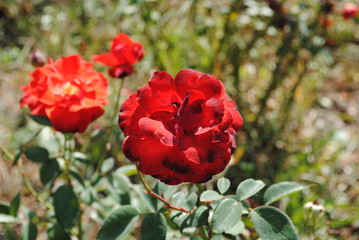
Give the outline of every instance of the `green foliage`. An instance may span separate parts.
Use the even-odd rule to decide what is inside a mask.
[[[202,193],[200,197],[200,201],[205,202],[210,201],[214,201],[219,200],[223,198],[224,197],[217,192],[212,190],[207,190]]]
[[[49,153],[45,148],[37,146],[34,146],[27,149],[26,148],[25,154],[28,159],[34,162],[38,162],[43,163],[49,161],[50,161],[49,154]]]
[[[291,221],[288,216],[278,209],[273,207],[267,206],[263,206],[255,209],[251,211],[251,219],[254,224],[256,230],[259,234],[263,240],[270,240],[274,239],[283,240],[299,240],[298,236]]]
[[[131,228],[136,222],[138,218],[139,212],[134,208],[130,206],[122,206],[122,207],[113,211],[106,219],[98,234],[97,239],[100,240],[115,239],[126,235],[131,229]]]
[[[47,234],[50,240],[69,240],[71,239],[68,233],[67,233],[59,226],[58,225],[54,225],[47,230]]]
[[[0,214],[5,214],[9,215],[10,213],[10,206],[4,203],[0,203]]]
[[[153,239],[164,240],[166,239],[167,225],[165,217],[160,213],[152,213],[145,216],[142,222],[141,233],[141,239],[144,240],[151,240]]]
[[[242,206],[240,203],[233,199],[223,199],[218,205],[214,211],[211,225],[214,233],[221,233],[231,229],[233,227],[240,221],[242,213]]]
[[[282,182],[274,184],[267,189],[264,194],[264,201],[268,204],[272,203],[279,200],[284,197],[293,193],[306,189],[307,187],[302,185],[295,182]]]
[[[29,212],[28,215],[29,221],[24,224],[23,229],[23,236],[22,234],[23,240],[36,240],[38,233],[38,229],[35,223],[33,222],[36,217],[36,214],[33,212]]]
[[[247,179],[239,184],[238,188],[237,186],[236,195],[238,200],[243,200],[248,198],[254,195],[262,189],[265,185],[261,180],[259,180]]]
[[[71,231],[72,227],[76,224],[79,213],[79,204],[75,192],[74,194],[73,188],[69,185],[63,185],[58,188],[55,193],[54,198],[55,215],[57,220],[59,224],[63,229],[67,233]]]
[[[56,159],[51,159],[50,161],[44,162],[42,164],[40,170],[40,179],[42,183],[44,186],[56,179],[59,175],[61,173],[59,164],[58,163]]]
[[[14,223],[16,222],[16,218],[10,215],[4,214],[0,214],[0,223]]]
[[[230,181],[226,178],[223,177],[217,180],[217,187],[220,193],[223,194],[229,189],[230,185]]]
[[[15,217],[17,216],[18,210],[20,206],[20,193],[18,193],[12,200],[10,203],[9,212],[9,214]]]
[[[51,128],[52,124],[48,118],[47,116],[35,115],[29,114],[29,117],[36,122],[40,124],[46,126],[50,126]]]
[[[210,212],[208,208],[205,206],[200,206],[194,211],[189,214],[184,218],[180,224],[179,228],[181,232],[186,228],[191,227],[199,227],[204,225],[208,225],[209,212]]]

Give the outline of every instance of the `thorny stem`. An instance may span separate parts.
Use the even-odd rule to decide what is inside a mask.
[[[138,166],[138,164],[136,164],[138,175],[140,179],[141,182],[146,190],[146,193],[150,195],[159,200],[165,204],[164,207],[169,209],[181,211],[186,213],[190,213],[191,212],[181,207],[178,207],[173,205],[162,196],[161,196],[154,192],[150,186],[147,183],[144,179],[143,174],[139,171]]]

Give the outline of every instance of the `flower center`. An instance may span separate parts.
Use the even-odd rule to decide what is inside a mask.
[[[78,93],[79,89],[76,85],[74,85],[70,82],[66,82],[62,87],[62,95],[76,95]]]

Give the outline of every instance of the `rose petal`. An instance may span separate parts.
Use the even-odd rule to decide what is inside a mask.
[[[111,77],[116,78],[122,78],[126,76],[131,75],[133,71],[133,65],[131,64],[123,64],[113,67],[109,68],[108,72]]]
[[[120,64],[120,61],[111,53],[100,53],[102,54],[94,55],[92,56],[92,60],[100,63],[104,65],[111,66],[116,66]]]
[[[132,94],[128,99],[124,101],[121,107],[118,122],[119,126],[125,134],[139,137],[142,135],[142,131],[140,129],[138,124],[140,119],[140,118],[145,117],[147,116],[146,112],[143,108],[139,107],[139,105],[137,99],[136,94]]]
[[[46,110],[46,114],[50,120],[56,130],[59,131],[66,133],[67,132],[83,132],[83,127],[79,127],[80,116],[80,112],[70,112],[66,109],[57,107],[53,107],[51,108],[47,108]],[[85,130],[88,124],[82,122],[82,126],[86,125]]]
[[[179,123],[183,128],[186,132],[190,133],[195,132],[200,125],[203,120],[204,115],[203,112],[202,104],[204,101],[202,92],[190,90],[187,94],[179,110]]]
[[[139,127],[145,137],[149,138],[153,138],[160,139],[161,143],[162,143],[167,146],[173,146],[173,141],[174,141],[172,133],[165,128],[162,122],[151,119],[147,117],[144,117],[139,120]]]
[[[162,164],[163,159],[168,155],[171,150],[171,148],[164,145],[157,139],[151,139],[143,140],[133,137],[126,137],[123,142],[123,147],[122,147],[124,155],[132,162],[139,162],[139,168],[142,173],[151,175],[160,173],[165,171]]]
[[[128,45],[126,44],[131,44],[132,42],[131,38],[127,35],[123,33],[121,33],[117,35],[113,40],[111,46],[111,52],[112,50],[112,49],[117,48],[115,47],[121,44]]]
[[[138,89],[137,93],[138,101],[142,108],[146,109],[149,114],[159,111],[163,111],[165,109],[172,110],[176,110],[172,106],[180,101],[176,93],[172,88],[164,89],[165,85],[160,83],[154,79],[153,84],[144,86]],[[175,112],[172,113],[175,114]]]
[[[152,89],[159,91],[166,91],[172,89],[174,85],[174,81],[172,77],[167,73],[166,72],[156,71],[152,76],[149,81],[149,85],[151,88]]]
[[[212,98],[208,100],[204,103],[203,109],[204,117],[201,126],[206,127],[212,127],[221,123],[224,113],[225,110],[223,102],[217,98]]]
[[[175,83],[176,89],[178,93],[181,98],[185,98],[187,92],[191,90],[195,90],[200,91],[204,94],[206,99],[209,99],[213,97],[222,98],[225,92],[223,84],[217,79],[213,75],[205,74],[188,69],[187,70],[183,70],[178,73],[175,78]]]
[[[67,57],[63,57],[58,60],[55,62],[55,66],[60,70],[62,74],[67,75],[73,75],[77,73],[81,66],[81,60],[82,60],[81,56],[76,54],[77,55],[72,55]]]

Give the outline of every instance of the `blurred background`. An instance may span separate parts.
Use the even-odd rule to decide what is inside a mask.
[[[244,119],[244,126],[238,135],[237,148],[226,174],[235,187],[246,178],[261,179],[268,184],[283,181],[296,181],[312,186],[303,192],[282,200],[279,205],[292,219],[302,239],[359,239],[359,233],[359,56],[359,17],[345,19],[341,13],[349,1],[323,0],[238,0],[223,0],[219,1],[193,0],[148,1],[144,0],[121,1],[101,0],[56,1],[48,0],[1,0],[0,5],[0,143],[3,150],[0,155],[0,202],[9,202],[19,191],[23,191],[23,204],[30,208],[36,208],[31,197],[23,188],[20,174],[5,157],[4,150],[13,153],[33,135],[39,127],[27,117],[25,112],[19,108],[19,101],[22,96],[20,88],[31,80],[29,73],[35,69],[32,64],[39,60],[39,51],[47,58],[57,59],[62,56],[78,53],[89,61],[92,55],[108,51],[111,39],[121,32],[129,34],[134,40],[143,43],[146,53],[145,58],[136,65],[135,73],[126,80],[123,98],[147,82],[155,70],[165,71],[175,76],[179,70],[189,68],[214,75],[224,83],[231,98],[235,100]],[[18,239],[22,227],[0,223],[0,239]],[[37,174],[38,166],[27,162],[23,167],[35,188],[41,188]],[[308,202],[321,208],[317,211],[303,207]],[[96,69],[106,74],[106,67],[95,64]],[[106,115],[93,124],[99,127]],[[112,92],[116,84],[110,83]],[[93,126],[88,132],[95,131]],[[359,1],[351,0],[356,5]],[[109,81],[116,81],[108,77]]]

